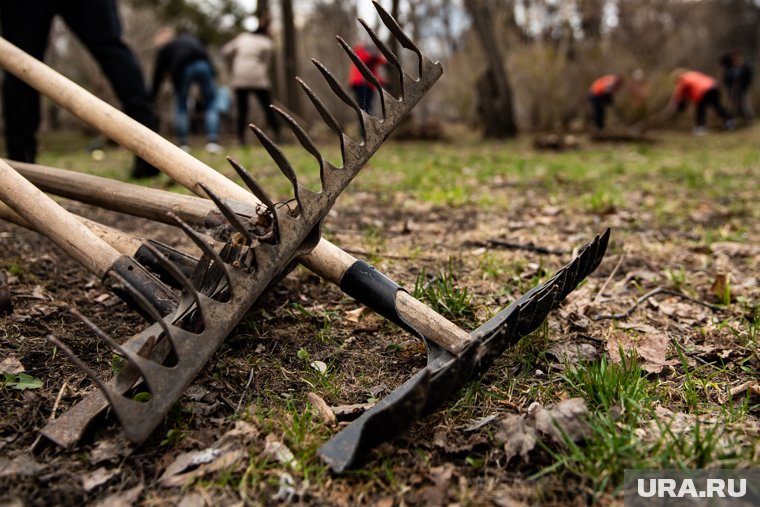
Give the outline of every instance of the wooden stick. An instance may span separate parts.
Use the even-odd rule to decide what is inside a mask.
[[[120,256],[118,251],[96,236],[93,232],[45,194],[25,179],[5,162],[0,159],[0,199],[14,211],[26,219],[35,229],[43,233],[69,255],[93,272],[102,278]]]
[[[71,213],[71,215],[88,227],[94,234],[105,241],[120,253],[125,255],[132,256],[137,252],[142,245],[141,241],[134,237],[126,233],[78,215]],[[0,219],[13,223],[21,227],[34,231],[39,232],[34,226],[3,203],[0,201]]]

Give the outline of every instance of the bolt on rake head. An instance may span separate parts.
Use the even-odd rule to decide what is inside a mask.
[[[405,431],[421,417],[436,410],[459,389],[487,370],[496,358],[520,339],[536,330],[552,310],[558,307],[580,282],[596,269],[603,258],[609,241],[609,229],[585,246],[576,257],[547,280],[533,288],[470,334],[471,342],[456,356],[431,344],[431,358],[427,366],[338,433],[318,450],[318,454],[335,472],[340,473],[360,462],[376,445]]]
[[[299,82],[326,123],[341,138],[342,166],[337,167],[326,161],[304,130],[282,110],[275,110],[286,122],[303,148],[320,163],[321,189],[315,192],[301,185],[288,159],[275,143],[254,125],[255,133],[275,163],[291,183],[297,208],[292,211],[276,204],[241,165],[230,159],[230,163],[252,193],[262,204],[254,216],[244,216],[237,211],[240,207],[218,196],[205,184],[200,185],[227,221],[228,239],[222,244],[200,234],[175,216],[176,223],[202,251],[203,255],[191,276],[179,276],[182,294],[178,309],[162,316],[155,308],[155,302],[137,295],[129,280],[119,280],[144,311],[160,325],[154,341],[165,344],[161,357],[147,357],[122,345],[85,319],[86,324],[105,342],[128,361],[130,371],[138,372],[151,394],[147,401],[136,401],[104,382],[64,344],[54,337],[49,338],[85,371],[107,398],[123,426],[126,436],[134,442],[144,442],[226,337],[236,326],[263,291],[297,256],[310,250],[319,238],[319,226],[340,194],[400,122],[442,74],[441,66],[425,57],[384,10],[375,3],[383,21],[403,46],[416,52],[420,76],[414,80],[398,66],[402,81],[402,96],[396,100],[380,87],[384,105],[381,117],[371,116],[360,110],[361,138],[358,142],[349,138],[320,99],[303,81]],[[355,103],[325,66],[315,61],[319,70],[337,96],[352,107]],[[150,251],[170,273],[178,274],[182,270],[160,253]],[[168,351],[173,351],[171,364],[165,363]],[[272,224],[262,231],[261,222]]]

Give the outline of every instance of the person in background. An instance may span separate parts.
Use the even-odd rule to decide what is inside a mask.
[[[205,48],[197,38],[187,33],[176,34],[172,27],[163,27],[155,34],[154,43],[158,50],[156,57],[152,83],[151,97],[154,101],[158,95],[164,76],[168,73],[171,77],[175,95],[175,128],[180,146],[185,150],[189,150],[188,141],[189,122],[188,101],[191,86],[196,83],[200,86],[205,110],[206,150],[211,153],[218,153],[223,148],[218,144],[219,116],[216,106],[216,87],[214,79],[214,71]]]
[[[349,73],[349,84],[361,109],[370,114],[372,113],[375,88],[372,84],[366,81],[356,66],[352,64]],[[382,86],[384,82],[378,70],[383,66],[387,65],[387,61],[383,55],[371,44],[362,42],[352,48],[359,58],[377,78]]]
[[[3,37],[16,46],[38,59],[43,61],[48,41],[51,25],[54,17],[58,14],[94,57],[111,85],[126,114],[154,131],[158,129],[158,121],[151,102],[141,67],[131,50],[122,39],[122,28],[115,0],[81,0],[68,2],[60,0],[39,0],[32,2],[22,2],[15,0],[0,0],[0,25]],[[5,73],[2,89],[2,105],[7,155],[10,159],[32,163],[36,161],[38,150],[37,132],[41,121],[39,93],[9,73]],[[131,176],[135,178],[151,177],[160,173],[157,168],[135,156]]]
[[[728,108],[731,114],[735,117],[740,117],[747,124],[751,123],[753,117],[753,113],[749,98],[749,92],[753,76],[753,70],[751,66],[745,62],[741,53],[737,51],[733,51],[722,56],[720,62],[724,69],[723,82],[728,93]]]
[[[717,81],[711,77],[698,71],[683,69],[677,69],[671,73],[676,83],[674,92],[669,103],[664,112],[665,118],[669,118],[677,112],[685,109],[691,102],[695,107],[695,125],[693,131],[696,135],[706,134],[706,120],[707,108],[711,107],[720,117],[724,122],[724,129],[733,129],[735,123],[721,103],[719,90]]]
[[[606,107],[613,105],[613,96],[621,87],[624,81],[622,76],[615,74],[609,74],[597,78],[591,85],[589,89],[589,100],[592,108],[594,124],[598,132],[604,131],[605,125]]]
[[[250,93],[255,95],[259,102],[266,116],[267,122],[274,135],[275,141],[281,141],[279,119],[270,106],[272,101],[270,71],[275,46],[269,33],[269,18],[262,17],[259,21],[257,28],[240,34],[223,46],[222,53],[229,65],[231,74],[230,83],[234,90],[237,108],[236,125],[236,132],[238,140],[241,145],[246,145],[245,135],[248,123],[248,102]]]

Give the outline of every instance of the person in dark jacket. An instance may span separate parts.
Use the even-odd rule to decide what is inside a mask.
[[[54,17],[58,14],[95,58],[112,87],[126,114],[153,130],[157,130],[158,124],[140,65],[132,52],[122,39],[122,28],[115,0],[37,0],[33,2],[21,2],[17,0],[0,0],[0,25],[3,37],[13,44],[39,60],[43,60],[48,42],[51,25]],[[5,73],[2,88],[2,107],[5,130],[6,149],[8,158],[25,162],[35,162],[38,150],[37,132],[41,121],[39,93],[11,74]],[[131,176],[139,178],[157,175],[159,171],[144,160],[136,157]]]
[[[205,48],[197,38],[187,33],[176,35],[172,28],[164,27],[157,32],[154,41],[159,50],[156,56],[151,95],[154,101],[158,95],[164,76],[169,73],[173,85],[176,103],[175,110],[175,128],[180,146],[184,149],[188,150],[188,133],[189,129],[188,100],[191,86],[196,83],[200,86],[205,110],[205,127],[207,139],[206,151],[213,153],[221,152],[221,147],[218,143],[219,121],[219,114],[215,105],[216,99],[216,87],[214,79],[214,71]]]
[[[749,98],[749,93],[753,75],[753,70],[751,66],[745,62],[741,53],[737,51],[724,54],[720,61],[721,64],[724,68],[723,83],[728,93],[729,110],[735,117],[739,117],[746,123],[750,123],[753,117],[753,114]]]

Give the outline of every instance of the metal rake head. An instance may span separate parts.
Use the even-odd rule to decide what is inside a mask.
[[[361,140],[350,139],[321,100],[302,80],[298,81],[325,122],[339,136],[342,152],[342,167],[336,167],[325,159],[302,127],[282,109],[273,108],[289,126],[303,148],[317,160],[320,168],[321,191],[315,192],[301,185],[290,163],[278,146],[256,127],[251,127],[275,163],[293,186],[294,209],[276,204],[241,165],[230,159],[232,166],[261,205],[248,210],[241,203],[225,201],[206,186],[202,187],[226,220],[226,232],[219,243],[199,233],[175,216],[175,221],[204,253],[190,277],[151,244],[145,244],[164,272],[170,274],[182,289],[181,302],[176,310],[164,316],[156,309],[155,303],[142,295],[127,279],[113,274],[125,291],[156,324],[144,332],[146,339],[163,346],[151,346],[149,351],[124,347],[85,318],[81,317],[99,337],[128,361],[130,373],[138,372],[152,395],[147,401],[136,401],[124,394],[126,389],[118,382],[105,383],[61,341],[54,337],[49,338],[87,373],[107,398],[122,424],[126,435],[133,442],[143,442],[161,421],[224,339],[234,328],[268,285],[296,256],[309,251],[319,239],[319,226],[339,195],[403,118],[442,74],[441,66],[425,57],[384,10],[375,3],[382,20],[403,46],[414,51],[418,57],[419,78],[414,79],[403,72],[396,56],[380,43],[376,35],[363,23],[401,77],[401,97],[394,98],[379,86],[383,113],[378,117],[363,112],[329,71],[318,61],[313,62],[337,96],[356,111],[361,124]],[[340,43],[354,62],[357,57],[340,38]],[[165,360],[170,354],[173,358],[169,365]],[[367,68],[359,68],[366,76]]]
[[[549,279],[533,288],[470,334],[471,342],[456,356],[436,347],[432,347],[428,366],[416,374],[337,434],[319,449],[318,453],[334,472],[340,473],[366,458],[368,452],[378,444],[403,432],[421,417],[437,409],[460,388],[482,373],[510,346],[537,329],[551,311],[559,306],[581,281],[597,268],[604,256],[609,240],[610,229],[608,229],[581,250],[577,257],[560,269]]]

